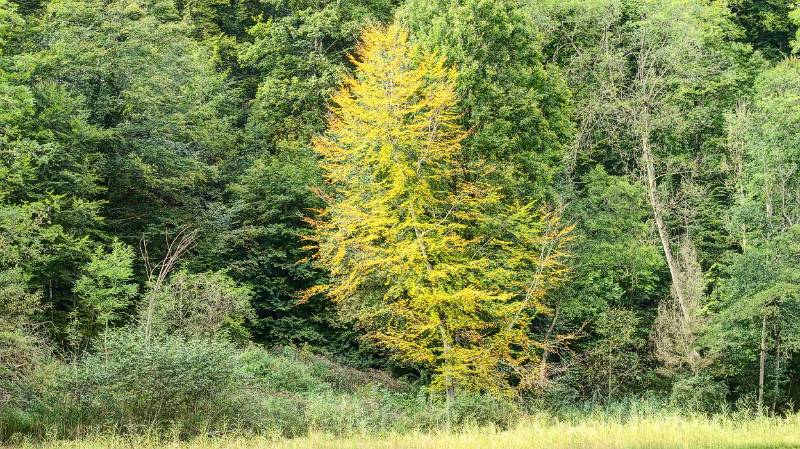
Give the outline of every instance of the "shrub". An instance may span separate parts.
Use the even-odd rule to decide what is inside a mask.
[[[253,418],[262,414],[253,409],[256,404],[247,398],[250,388],[249,377],[240,368],[237,351],[227,342],[168,336],[149,341],[139,333],[126,331],[107,335],[102,350],[87,356],[79,364],[63,366],[58,383],[43,400],[42,412],[45,425],[52,426],[55,433],[73,436],[87,428],[120,432],[135,432],[144,429],[169,429],[183,435],[196,434],[204,430],[217,430],[235,427],[254,427]]]
[[[21,329],[6,331],[0,329],[0,441],[8,440],[15,434],[23,434],[32,432],[35,422],[35,418],[29,411],[32,403],[45,387],[46,381],[43,377],[49,371],[51,358],[48,349],[43,340]]]
[[[727,389],[724,384],[715,381],[709,377],[704,375],[695,375],[690,377],[679,378],[673,385],[671,396],[670,398],[672,403],[687,409],[708,412],[718,411],[726,401]]]
[[[153,328],[156,333],[208,338],[225,337],[234,340],[247,341],[249,334],[244,323],[255,315],[249,302],[253,292],[248,287],[240,286],[230,277],[223,272],[190,273],[182,270],[173,274],[159,292],[149,292],[148,295],[154,295]],[[145,322],[148,318],[146,309],[142,311]]]
[[[0,441],[5,441],[21,435],[29,434],[34,431],[35,421],[35,417],[30,413],[14,405],[6,404],[0,407]]]
[[[305,350],[288,347],[283,347],[272,350],[266,350],[257,346],[250,346],[241,357],[246,370],[270,390],[297,393],[331,390],[353,393],[371,385],[379,385],[390,391],[410,390],[411,386],[396,379],[381,371],[372,369],[360,370],[338,364],[327,358]]]
[[[463,394],[458,397],[453,406],[451,422],[459,426],[483,426],[491,424],[498,426],[502,428],[507,428],[517,422],[521,416],[521,410],[517,404],[507,399],[483,394]]]
[[[269,390],[288,393],[294,393],[311,392],[330,389],[330,385],[324,381],[327,369],[324,365],[315,365],[303,360],[297,350],[290,348],[283,348],[276,352],[271,352],[258,347],[250,347],[243,354],[241,358],[245,370],[257,379],[259,383]]]

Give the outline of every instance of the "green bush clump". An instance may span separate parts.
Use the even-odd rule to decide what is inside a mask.
[[[518,421],[522,414],[521,408],[515,403],[510,400],[485,394],[463,394],[455,401],[451,415],[451,422],[459,426],[483,426],[492,424],[501,428],[508,428]]]
[[[0,441],[8,440],[18,435],[25,435],[33,432],[35,425],[35,416],[17,406],[8,404],[0,405]]]
[[[314,365],[302,359],[300,353],[292,348],[284,348],[274,351],[270,351],[254,346],[243,351],[241,358],[243,368],[255,378],[258,383],[268,390],[289,393],[311,392],[331,388],[324,380],[324,374],[326,370],[324,366]]]
[[[241,359],[245,365],[245,369],[270,390],[297,393],[311,392],[319,390],[333,390],[345,392],[354,392],[368,385],[379,385],[391,391],[408,390],[413,389],[411,385],[398,380],[379,370],[360,370],[341,365],[327,358],[305,350],[288,347],[283,347],[267,350],[257,346],[251,346],[243,352]]]
[[[702,375],[696,375],[679,378],[673,385],[670,398],[672,403],[685,409],[706,412],[717,412],[726,403],[727,389],[725,385],[715,381],[708,376]]]
[[[48,374],[52,367],[51,355],[41,340],[33,335],[18,329],[12,331],[0,329],[0,442],[16,436],[32,433],[36,424],[36,417],[30,410],[45,387]],[[3,323],[0,317],[0,328]]]
[[[118,432],[136,432],[168,429],[181,435],[192,435],[204,431],[216,431],[236,427],[253,427],[258,425],[254,420],[262,414],[253,408],[258,403],[249,399],[253,392],[248,374],[241,369],[236,348],[228,342],[167,336],[150,339],[138,332],[116,332],[105,337],[103,346],[76,364],[63,366],[54,385],[42,399],[40,412],[49,432],[73,437],[84,429]]]

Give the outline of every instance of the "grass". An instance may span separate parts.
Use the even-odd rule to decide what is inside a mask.
[[[439,432],[374,435],[360,434],[344,437],[313,433],[305,437],[292,439],[272,438],[267,436],[253,437],[202,437],[188,442],[158,441],[146,438],[103,437],[78,441],[60,441],[41,444],[22,444],[23,448],[50,449],[119,449],[125,448],[218,449],[479,449],[666,449],[775,449],[800,448],[800,415],[784,419],[763,418],[749,419],[667,416],[636,418],[625,421],[599,418],[572,422],[560,421],[544,416],[528,417],[512,430],[500,431],[490,427],[468,429],[457,433]]]

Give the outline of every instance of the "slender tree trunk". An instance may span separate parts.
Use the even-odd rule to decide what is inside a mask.
[[[663,219],[663,208],[658,196],[657,183],[657,179],[655,171],[655,164],[650,141],[649,131],[645,130],[642,134],[641,140],[643,161],[645,166],[646,184],[649,202],[651,206],[656,226],[670,273],[674,291],[683,316],[685,321],[689,322],[690,318],[679,268],[671,248],[671,240],[669,232]]]
[[[445,385],[447,409],[450,411],[455,400],[455,385],[452,376],[445,374]],[[449,337],[446,330],[443,325],[439,325],[443,343],[443,356],[445,361],[445,365],[449,365],[449,357],[451,349],[451,345]]]
[[[543,339],[543,351],[539,368],[539,382],[543,385],[547,380],[547,363],[550,351],[550,340],[556,324],[559,314],[559,308],[556,306],[553,317]]]
[[[734,184],[736,188],[738,197],[737,201],[739,206],[744,206],[747,201],[747,192],[745,186],[745,170],[744,163],[746,150],[743,136],[741,134],[741,126],[737,124],[734,128],[736,132],[728,135],[734,138],[729,141],[728,147],[734,170]],[[747,230],[746,223],[742,222],[740,226],[741,240],[741,247],[743,251],[747,248]],[[735,113],[738,122],[739,118],[745,116],[747,112],[746,107],[744,102],[740,101],[736,104]]]
[[[153,292],[149,292],[147,296],[148,305],[147,306],[145,324],[145,337],[146,341],[150,340],[152,326],[152,322],[154,311],[154,304],[155,300]]]
[[[767,314],[765,311],[762,318],[762,324],[760,348],[759,368],[758,389],[758,395],[757,404],[759,413],[761,413],[763,409],[764,395],[765,373],[767,344],[766,340],[767,334]]]
[[[772,408],[773,414],[777,409],[777,399],[780,393],[781,363],[781,337],[780,332],[777,332],[776,339],[776,346],[775,363],[774,378],[773,401]]]
[[[611,400],[613,385],[613,367],[612,354],[612,350],[609,346],[607,357],[607,361],[608,365],[607,370],[607,402],[610,402]]]

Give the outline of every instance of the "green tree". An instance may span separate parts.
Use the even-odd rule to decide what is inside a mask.
[[[90,251],[90,240],[101,236],[102,219],[98,213],[103,204],[97,166],[99,159],[93,147],[101,133],[87,121],[87,108],[83,99],[54,82],[35,82],[28,67],[35,58],[19,53],[29,32],[29,25],[16,14],[11,4],[4,2],[0,5],[0,42],[8,48],[0,48],[0,58],[3,62],[0,74],[0,184],[0,270],[10,269],[19,273],[11,277],[25,282],[18,287],[26,291],[47,292],[40,296],[44,306],[42,311],[58,324],[64,324],[63,312],[68,301],[74,274]]]
[[[599,314],[593,326],[597,336],[595,343],[588,347],[573,369],[578,368],[578,375],[584,377],[582,387],[592,394],[602,394],[609,400],[623,395],[642,382],[644,371],[644,361],[641,352],[647,341],[640,323],[640,319],[634,311],[612,308]]]
[[[58,231],[47,224],[47,209],[41,204],[21,204],[17,199],[30,185],[36,174],[36,166],[31,149],[39,146],[25,139],[22,130],[26,122],[34,114],[35,104],[30,90],[14,80],[6,69],[10,58],[9,45],[25,26],[25,22],[17,10],[16,5],[5,0],[0,0],[0,388],[4,393],[4,410],[17,405],[25,398],[18,398],[17,392],[26,376],[38,366],[41,342],[34,332],[36,320],[42,311],[42,293],[31,280],[34,268],[44,259],[47,246],[47,237],[53,235],[52,231]]]
[[[387,0],[350,0],[337,2],[319,1],[269,0],[265,2],[267,13],[248,32],[252,42],[243,43],[240,52],[241,63],[256,72],[260,81],[248,118],[246,137],[248,147],[258,155],[268,152],[274,153],[286,149],[308,148],[311,137],[324,130],[327,101],[348,69],[346,56],[353,48],[360,30],[365,26],[387,17],[391,10],[391,2]]]
[[[0,189],[6,203],[38,225],[48,246],[44,257],[25,260],[29,283],[46,293],[43,298],[60,334],[72,316],[86,314],[73,290],[82,266],[93,261],[95,247],[111,243],[113,236],[129,243],[179,223],[207,223],[206,206],[222,191],[217,184],[226,162],[236,153],[236,134],[228,108],[237,102],[238,92],[228,87],[225,74],[216,72],[205,48],[189,37],[189,28],[181,22],[171,2],[86,2],[56,1],[46,4],[40,14],[28,16],[32,24],[16,35],[18,52],[9,58],[7,81],[0,83],[15,106],[3,115],[4,124],[2,172],[14,173]]]
[[[545,16],[539,20],[550,40],[546,45],[564,65],[578,102],[578,135],[572,148],[576,169],[583,170],[598,157],[614,173],[627,174],[642,182],[654,225],[670,275],[671,287],[685,320],[690,320],[689,293],[676,255],[677,235],[688,234],[697,243],[701,264],[725,250],[724,228],[720,216],[728,198],[716,193],[716,184],[721,176],[717,162],[724,156],[724,117],[752,75],[749,48],[736,42],[736,30],[724,5],[681,0],[630,2],[615,0],[600,0],[589,2],[543,2],[532,7],[534,17]],[[557,29],[563,19],[569,24],[563,29]],[[587,46],[587,51],[574,51]]]
[[[610,175],[599,165],[582,178],[584,193],[568,211],[570,217],[578,224],[575,231],[576,239],[573,251],[576,259],[573,267],[572,282],[566,288],[571,291],[570,296],[579,297],[584,304],[593,304],[601,309],[608,306],[631,308],[635,309],[652,305],[656,297],[663,295],[664,291],[661,284],[666,268],[656,242],[652,240],[650,215],[644,190],[640,185],[630,182],[627,177]]]
[[[772,59],[780,59],[790,52],[790,40],[798,27],[790,20],[790,13],[794,5],[794,1],[788,0],[731,0],[728,5],[733,14],[733,20],[743,28],[746,42],[751,43],[755,48],[760,50]]]
[[[120,313],[129,307],[139,288],[133,281],[134,274],[133,267],[133,248],[115,239],[107,252],[105,247],[99,246],[82,269],[82,276],[75,281],[74,292],[91,316],[90,320],[87,324],[89,328],[96,324],[103,330],[107,330],[110,324],[120,319]]]
[[[253,286],[252,303],[258,318],[252,321],[254,338],[271,344],[309,343],[330,348],[350,344],[351,333],[343,329],[333,313],[316,298],[301,304],[297,293],[315,284],[322,271],[312,266],[306,241],[310,227],[304,218],[322,203],[313,191],[321,186],[321,178],[310,139],[324,130],[327,101],[350,67],[346,56],[354,47],[359,30],[367,24],[388,17],[393,2],[380,0],[351,0],[338,2],[269,0],[255,5],[238,4],[252,11],[256,21],[242,38],[237,60],[244,89],[255,96],[248,104],[241,151],[228,178],[225,200],[212,225],[216,232],[212,242],[199,242],[210,249],[201,270],[225,268],[238,281]]]
[[[740,34],[723,4],[681,1],[658,1],[630,2],[618,0],[596,0],[569,2],[543,1],[531,5],[531,16],[542,28],[547,53],[562,64],[576,101],[578,133],[566,159],[578,176],[601,163],[611,174],[630,174],[646,187],[654,221],[668,263],[675,267],[674,249],[677,235],[688,229],[698,247],[698,252],[704,267],[727,249],[723,224],[720,219],[732,199],[716,187],[723,176],[720,161],[725,155],[724,138],[726,114],[749,87],[757,70],[763,66],[758,58],[752,58],[749,47],[736,42]]]
[[[313,265],[307,239],[310,235],[310,226],[305,217],[310,209],[320,207],[322,203],[311,187],[320,184],[321,175],[315,161],[289,153],[258,158],[236,183],[229,185],[230,200],[226,214],[227,229],[223,232],[214,250],[218,259],[223,261],[231,276],[253,288],[253,307],[258,317],[253,320],[254,336],[259,340],[276,344],[311,343],[320,347],[332,345],[341,337],[331,327],[334,314],[326,313],[324,305],[316,299],[300,304],[298,293],[312,286],[322,274]]]
[[[569,110],[569,91],[556,67],[545,65],[537,31],[523,13],[521,2],[501,0],[412,0],[405,3],[397,13],[398,20],[410,30],[413,39],[429,51],[436,51],[458,70],[457,82],[459,125],[471,133],[465,138],[463,154],[467,159],[491,161],[499,167],[494,175],[506,194],[524,201],[552,199],[554,179],[559,175],[563,149],[573,133]]]
[[[800,392],[790,380],[797,377],[800,367],[793,358],[800,350],[800,270],[796,269],[800,261],[800,228],[796,226],[758,245],[749,245],[743,253],[734,255],[726,267],[727,278],[722,281],[717,291],[719,302],[714,306],[718,311],[714,324],[711,344],[713,349],[720,352],[723,361],[716,369],[728,378],[733,385],[734,392],[741,396],[755,393],[757,409],[762,410],[766,407],[773,409],[793,401],[800,397]]]

